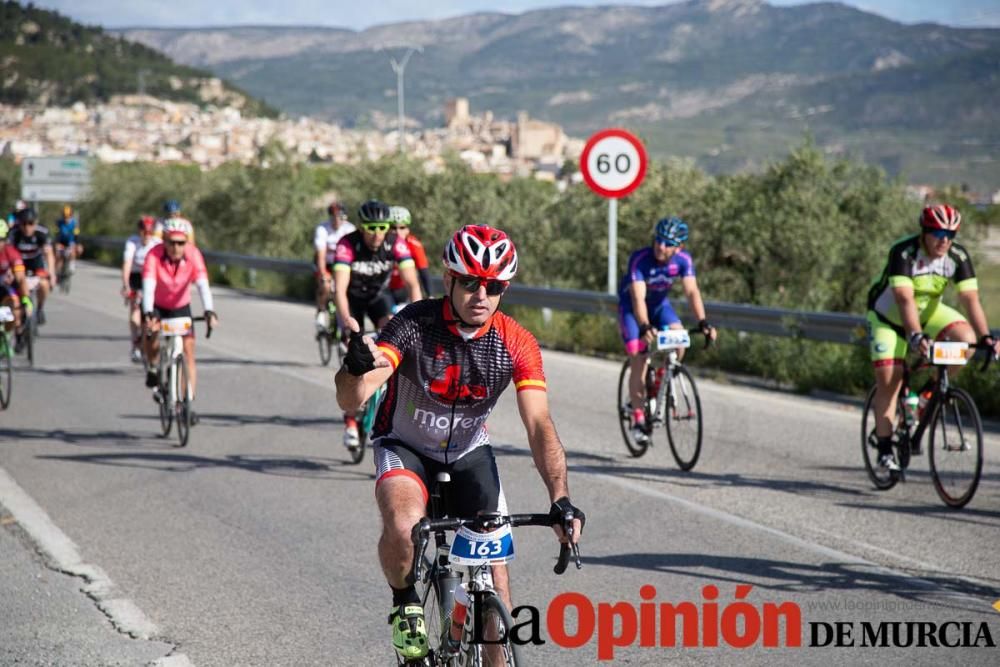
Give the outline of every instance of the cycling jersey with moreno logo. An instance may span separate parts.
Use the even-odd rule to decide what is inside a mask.
[[[513,379],[517,391],[546,389],[540,350],[536,340],[529,332],[505,314],[497,313],[467,341],[457,329],[449,301],[445,299],[422,300],[407,306],[382,329],[377,344],[396,370],[389,380],[385,397],[377,415],[373,434],[375,438],[387,437],[401,441],[418,453],[438,461],[448,463],[489,442],[485,422],[503,391]]]
[[[944,291],[950,281],[955,281],[958,291],[977,290],[978,285],[969,253],[959,244],[953,242],[945,257],[933,258],[927,255],[921,245],[919,233],[896,241],[890,249],[887,263],[881,274],[873,283],[868,293],[868,307],[893,324],[902,326],[902,319],[892,289],[901,286],[912,286],[921,323],[926,323],[940,303]]]
[[[347,294],[350,299],[357,301],[369,301],[375,298],[387,285],[393,266],[398,264],[401,269],[414,264],[406,244],[395,232],[389,232],[375,251],[371,250],[365,242],[361,230],[349,234],[340,240],[336,248],[334,268],[335,272],[350,270],[350,277]]]
[[[688,276],[695,276],[693,261],[690,255],[684,251],[675,252],[665,264],[657,262],[652,247],[645,247],[632,253],[628,261],[628,269],[621,281],[619,292],[619,301],[631,308],[630,285],[634,282],[646,282],[646,300],[648,305],[657,304],[665,300],[675,281]]]

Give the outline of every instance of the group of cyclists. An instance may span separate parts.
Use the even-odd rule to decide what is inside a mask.
[[[33,311],[39,326],[46,325],[45,302],[65,270],[72,271],[73,263],[83,250],[78,241],[79,224],[71,206],[64,206],[61,217],[55,221],[55,250],[48,228],[39,223],[38,211],[23,200],[18,200],[5,220],[0,220],[0,305],[11,309],[13,320],[5,323],[3,335],[15,335],[15,345],[5,347],[11,354],[20,352],[23,346],[23,328]]]
[[[344,345],[342,364],[334,379],[338,404],[345,414],[344,446],[359,447],[356,413],[385,384],[371,436],[376,468],[375,495],[383,526],[377,551],[392,598],[389,617],[395,648],[402,661],[419,660],[429,651],[424,613],[414,585],[407,581],[412,561],[411,528],[426,514],[429,495],[439,472],[451,474],[448,514],[473,517],[479,510],[506,513],[506,499],[485,423],[502,392],[512,383],[534,462],[549,495],[555,531],[560,542],[580,540],[584,514],[570,500],[565,452],[550,415],[541,352],[534,336],[498,308],[519,267],[515,242],[505,231],[482,224],[465,225],[452,234],[442,252],[444,295],[430,298],[429,265],[424,247],[412,233],[410,210],[371,199],[359,205],[355,224],[339,202],[330,203],[327,219],[315,229],[316,327],[327,328],[328,301],[333,300]],[[924,207],[919,219],[920,231],[893,243],[886,265],[869,290],[867,314],[871,360],[876,379],[875,409],[880,468],[899,469],[892,450],[893,419],[907,351],[926,355],[933,340],[953,340],[990,345],[1000,355],[1000,344],[990,334],[969,252],[954,240],[961,225],[961,213],[945,203]],[[197,287],[210,328],[218,323],[204,258],[194,243],[194,229],[173,199],[165,204],[163,217],[141,216],[125,246],[121,270],[122,294],[130,305],[131,359],[148,362],[147,387],[158,388],[159,319],[191,316],[190,287]],[[719,335],[707,318],[688,244],[690,226],[678,216],[667,216],[655,223],[650,245],[632,252],[618,287],[618,321],[624,348],[631,365],[632,435],[638,440],[650,437],[642,407],[646,366],[657,331],[684,328],[668,296],[679,281],[698,329],[709,342]],[[0,274],[3,302],[17,312],[31,311],[24,277],[31,272],[44,279],[53,251],[32,207],[14,211],[15,228],[0,220]],[[943,290],[954,281],[966,317],[941,302]],[[493,567],[494,581],[501,598],[511,605],[506,567]],[[196,381],[193,328],[183,342],[191,385]],[[76,246],[76,224],[56,241]],[[37,305],[40,323],[44,297],[40,281]],[[365,318],[373,323],[375,334],[363,336]],[[20,317],[7,328],[21,327]]]

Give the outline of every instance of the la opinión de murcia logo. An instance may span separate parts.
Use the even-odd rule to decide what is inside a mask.
[[[702,601],[656,602],[657,590],[651,584],[639,588],[639,604],[625,601],[595,603],[581,592],[560,593],[550,601],[544,619],[548,637],[558,646],[569,649],[579,649],[596,639],[596,656],[599,661],[614,660],[615,649],[636,646],[643,648],[705,648],[726,647],[741,649],[757,646],[768,648],[797,648],[803,645],[803,620],[800,606],[792,601],[753,603],[748,601],[753,585],[737,584],[731,600],[721,600],[718,586],[708,584],[701,589]],[[943,647],[947,648],[996,647],[987,622],[838,621],[834,622],[807,622],[809,647]],[[543,644],[540,609],[530,605],[522,605],[511,610],[515,622],[509,633],[510,641],[516,644]],[[482,616],[484,591],[470,591],[476,612],[467,617],[466,622],[472,624],[473,643],[490,644],[503,643],[508,638],[484,639],[483,630],[486,625]]]

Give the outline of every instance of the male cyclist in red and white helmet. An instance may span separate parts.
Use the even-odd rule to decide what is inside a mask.
[[[391,622],[394,646],[403,661],[418,660],[428,653],[423,611],[414,586],[406,581],[412,562],[411,528],[426,514],[427,501],[438,472],[450,472],[447,515],[471,517],[481,510],[506,512],[506,503],[485,423],[502,392],[512,381],[535,464],[547,489],[554,515],[561,518],[568,509],[581,519],[583,514],[570,503],[564,451],[550,416],[540,350],[535,338],[508,315],[498,312],[499,302],[518,269],[515,245],[505,232],[483,225],[469,225],[456,232],[444,249],[444,298],[428,299],[408,305],[381,330],[376,343],[356,333],[351,337],[344,365],[336,377],[338,403],[344,410],[355,410],[384,383],[390,383],[375,421],[376,497],[384,526],[377,553],[392,594]],[[506,566],[493,566],[494,583],[506,605],[511,606]],[[573,542],[578,541],[583,522],[573,520]],[[352,318],[346,324],[354,333],[360,329]],[[561,527],[556,532],[566,541]]]
[[[337,246],[341,239],[357,229],[348,219],[347,210],[338,201],[333,201],[327,208],[328,218],[315,227],[313,245],[316,284],[316,326],[318,331],[326,331],[328,327],[326,303],[332,297],[333,283],[333,268]]]
[[[878,448],[878,467],[890,470],[900,470],[893,454],[891,440],[897,398],[903,379],[903,364],[908,349],[926,356],[933,340],[976,342],[978,335],[981,342],[993,346],[994,354],[1000,353],[1000,343],[991,336],[986,316],[979,299],[977,280],[968,250],[953,241],[961,225],[961,214],[947,203],[924,207],[919,219],[921,232],[897,240],[890,249],[886,265],[869,289],[867,318],[871,358],[876,381],[876,390],[874,398],[875,432],[869,443]],[[942,295],[949,282],[955,282],[959,301],[968,318],[942,302]]]

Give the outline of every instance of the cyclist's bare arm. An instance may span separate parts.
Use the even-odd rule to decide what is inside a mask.
[[[347,293],[350,281],[351,271],[350,267],[345,265],[335,265],[334,270],[334,299],[336,310],[346,319],[350,312]]]
[[[979,298],[978,290],[965,290],[958,293],[959,301],[967,315],[970,323],[977,336],[984,336],[989,335],[989,328],[987,319]]]
[[[520,415],[525,427],[535,466],[545,484],[552,502],[560,498],[569,496],[565,452],[550,415],[547,395],[544,391],[526,390],[517,393],[517,403]],[[574,542],[578,541],[581,529],[579,520],[574,520]],[[562,534],[561,527],[554,526],[558,536]]]
[[[682,280],[682,284],[691,312],[699,323],[704,322],[707,318],[705,308],[695,276],[685,276]],[[707,335],[711,341],[717,340],[717,330],[713,327],[709,327]]]
[[[58,279],[54,270],[55,266],[55,258],[53,248],[51,244],[47,244],[44,248],[44,253],[46,258],[47,266],[53,268],[49,273],[50,284],[53,286],[57,285]]]
[[[685,276],[682,280],[682,284],[690,309],[696,320],[700,321],[706,319],[706,315],[702,298],[696,280],[695,276]]]
[[[325,247],[321,249],[317,247],[316,252],[316,263],[317,269],[320,275],[321,279],[327,280],[331,278],[327,270],[326,256],[327,252]]]
[[[408,288],[409,294],[410,302],[414,303],[422,299],[422,294],[417,271],[415,266],[411,265],[404,268],[400,268],[400,276]]]
[[[645,303],[646,291],[646,283],[643,281],[633,281],[629,287],[633,310],[633,314],[640,325],[649,323],[649,314]],[[650,329],[643,337],[647,343],[651,343],[654,339],[655,334]]]
[[[894,298],[899,308],[904,330],[908,336],[923,330],[919,320],[919,315],[914,296],[914,291],[911,285],[901,285],[892,288]],[[924,348],[926,344],[921,344],[921,354],[927,354],[928,350]]]

